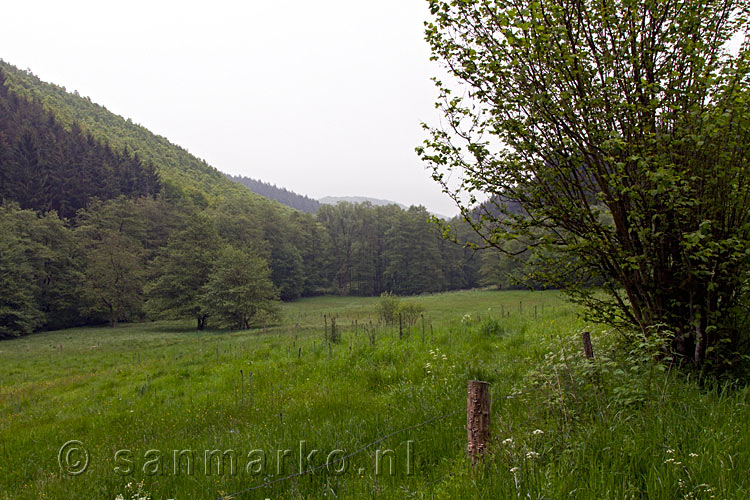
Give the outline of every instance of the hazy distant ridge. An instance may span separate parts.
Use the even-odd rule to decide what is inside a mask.
[[[316,200],[280,187],[258,180],[242,176],[234,176],[226,174],[229,179],[235,182],[243,185],[255,193],[288,206],[307,213],[315,214],[320,206],[320,203]]]
[[[301,211],[313,214],[316,214],[321,205],[335,205],[341,202],[355,203],[355,204],[368,202],[374,206],[379,206],[396,205],[402,209],[409,209],[406,205],[394,201],[362,196],[327,196],[316,200],[275,185],[258,180],[242,176],[234,176],[226,174],[227,178],[235,182],[243,185],[255,193],[293,208]],[[433,213],[436,217],[444,219],[450,219],[450,218],[440,214]]]
[[[389,200],[360,196],[343,196],[339,197],[327,196],[317,200],[322,204],[334,205],[340,202],[359,203],[369,202],[374,206],[379,206],[396,205],[403,209],[407,209],[408,207],[402,204]]]

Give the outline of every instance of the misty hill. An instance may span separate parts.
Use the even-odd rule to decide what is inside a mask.
[[[396,205],[403,209],[409,208],[404,205],[393,201],[368,197],[358,196],[345,196],[341,197],[327,196],[318,200],[321,204],[334,205],[340,202],[357,203],[363,203],[368,202],[374,206],[381,206]]]
[[[319,199],[320,204],[327,205],[335,205],[342,202],[359,204],[360,203],[369,203],[374,206],[384,206],[395,205],[404,210],[408,209],[408,207],[400,203],[394,201],[374,198],[361,196],[346,196],[340,197],[328,196]],[[431,212],[429,213],[440,219],[449,220],[452,218],[438,213],[437,213]]]
[[[315,214],[318,210],[321,204],[319,201],[283,188],[278,187],[269,183],[242,176],[234,176],[226,174],[229,179],[245,186],[255,193],[285,205],[307,213]]]

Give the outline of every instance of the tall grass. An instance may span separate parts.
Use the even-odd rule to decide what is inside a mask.
[[[348,470],[341,476],[320,471],[252,491],[237,498],[748,498],[750,461],[748,388],[737,386],[702,387],[680,374],[643,365],[631,368],[612,334],[585,324],[556,292],[504,292],[474,291],[411,297],[425,308],[424,336],[421,320],[400,340],[397,327],[378,326],[375,310],[377,299],[322,297],[285,304],[282,324],[248,331],[192,331],[190,323],[166,322],[124,325],[118,329],[88,328],[45,333],[0,343],[0,498],[129,498],[137,491],[152,499],[214,499],[297,472],[300,440],[308,450],[320,449],[310,464],[321,465],[332,450],[353,451],[393,431],[417,425],[438,415],[448,417],[399,433],[347,460]],[[470,378],[490,381],[492,398],[492,438],[485,461],[473,469],[465,456],[465,384]],[[86,473],[73,477],[63,474],[57,462],[61,444],[80,439],[91,455]],[[202,450],[236,450],[241,464],[237,474],[204,474]],[[192,476],[184,468],[174,474],[173,449],[199,451]],[[593,365],[582,358],[578,337],[583,327],[592,329],[597,358]],[[266,451],[265,469],[258,476],[245,471],[248,452],[258,449]],[[323,314],[336,317],[342,341],[330,345],[325,342]],[[124,476],[115,472],[115,452],[129,449],[133,472]],[[381,459],[382,474],[373,473],[377,450],[393,449],[396,470],[389,475],[390,458]],[[279,472],[276,467],[278,449],[294,450]],[[148,459],[158,456],[148,450],[158,450],[162,458],[157,475]],[[406,474],[408,448],[412,453],[412,474]]]

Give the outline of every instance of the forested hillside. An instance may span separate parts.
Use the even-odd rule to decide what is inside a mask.
[[[15,200],[24,208],[31,208],[47,212],[55,210],[61,217],[73,217],[79,209],[86,208],[88,200],[95,198],[106,200],[122,195],[132,197],[157,195],[161,186],[152,163],[143,162],[138,155],[114,150],[108,145],[83,132],[76,123],[67,130],[57,122],[54,115],[37,102],[29,101],[9,91],[2,72],[0,72],[0,186],[0,199]]]
[[[234,176],[227,174],[229,179],[246,187],[255,193],[293,208],[308,213],[315,214],[320,207],[320,203],[316,200],[276,186],[262,181],[242,176]]]
[[[67,92],[65,88],[42,81],[30,72],[20,70],[0,60],[0,69],[5,77],[5,85],[16,95],[42,104],[46,110],[53,114],[57,122],[69,130],[78,127],[85,133],[119,151],[125,150],[154,165],[170,197],[190,199],[197,205],[207,205],[211,197],[231,191],[230,184],[225,181],[224,175],[204,161],[195,157],[185,150],[130,120],[111,113],[105,107],[75,93]]]
[[[388,291],[404,295],[497,284],[481,275],[488,262],[474,251],[444,239],[424,208],[345,203],[320,207],[315,215],[295,210],[253,193],[179,147],[103,107],[4,63],[0,63],[0,185],[2,242],[0,264],[3,294],[0,298],[0,336],[12,336],[50,328],[107,322],[114,326],[119,322],[167,317],[193,318],[200,329],[208,324],[238,328],[275,321],[276,301],[318,294],[376,295]],[[448,224],[459,242],[473,239],[469,225],[457,220]]]

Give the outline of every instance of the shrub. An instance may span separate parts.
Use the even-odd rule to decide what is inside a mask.
[[[501,335],[505,334],[505,330],[498,319],[489,317],[483,320],[480,325],[480,331],[483,335],[488,336]]]
[[[402,314],[402,319],[406,327],[410,327],[414,325],[419,317],[423,313],[424,309],[423,305],[417,303],[411,302],[405,302],[400,304],[398,308],[398,314]]]
[[[389,326],[395,323],[399,308],[400,298],[390,292],[385,292],[380,295],[379,301],[376,307],[376,311],[385,324],[385,325]]]

